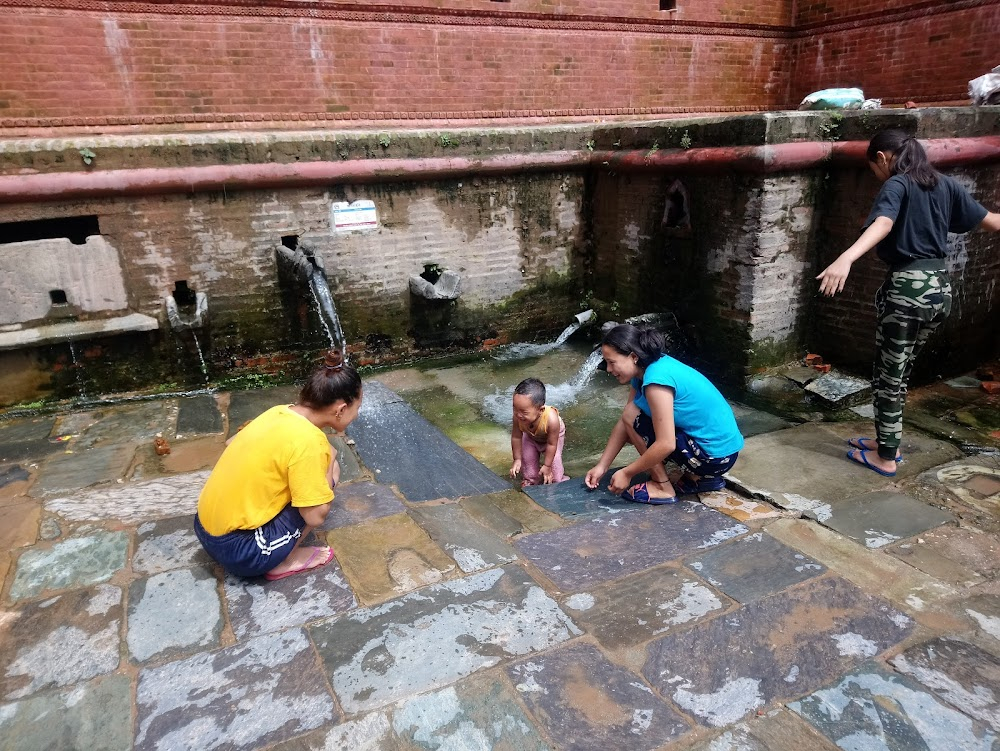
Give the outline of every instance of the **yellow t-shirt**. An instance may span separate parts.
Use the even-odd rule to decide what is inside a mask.
[[[326,503],[334,497],[326,477],[332,454],[326,435],[304,417],[290,410],[288,404],[270,408],[239,432],[218,460],[199,497],[198,516],[203,527],[210,535],[219,536],[239,529],[248,530],[256,529],[272,519],[289,503],[296,507],[309,507]]]

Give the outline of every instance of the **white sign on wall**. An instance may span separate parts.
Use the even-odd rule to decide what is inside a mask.
[[[360,199],[350,203],[341,201],[331,203],[331,225],[336,232],[342,232],[377,228],[378,227],[376,208],[372,200]]]

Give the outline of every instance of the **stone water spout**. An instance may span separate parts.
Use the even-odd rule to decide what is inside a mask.
[[[170,294],[165,297],[166,314],[171,327],[174,331],[182,331],[202,328],[206,325],[208,309],[207,294],[197,291],[194,295],[194,305],[182,308],[178,303],[174,295]]]
[[[330,341],[331,346],[346,352],[345,337],[328,282],[322,260],[310,246],[296,242],[294,250],[283,244],[277,246],[277,258],[293,275],[299,282],[308,287],[315,302],[322,326]]]
[[[419,275],[410,275],[409,280],[409,289],[413,295],[430,300],[457,300],[461,294],[461,276],[455,272],[444,269],[434,283]]]

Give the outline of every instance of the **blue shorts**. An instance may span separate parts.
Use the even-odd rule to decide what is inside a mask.
[[[283,508],[275,518],[254,530],[237,530],[221,536],[214,536],[206,533],[196,513],[194,520],[194,531],[206,551],[230,573],[245,577],[261,576],[281,563],[289,554],[301,536],[306,524],[298,509],[289,504]]]
[[[719,478],[731,469],[738,457],[738,452],[724,457],[711,457],[685,432],[675,427],[676,448],[664,461],[670,460],[690,473],[703,478]],[[651,417],[640,411],[634,421],[633,428],[644,441],[647,448],[656,440]]]

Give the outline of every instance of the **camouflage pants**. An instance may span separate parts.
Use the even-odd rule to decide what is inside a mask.
[[[910,374],[914,360],[932,332],[949,316],[952,303],[951,285],[947,274],[941,271],[906,270],[892,272],[876,294],[876,309],[878,321],[876,332],[876,351],[873,380],[875,421],[879,456],[886,459],[895,458],[902,434],[902,413]]]

